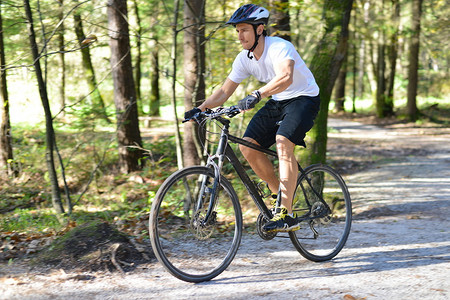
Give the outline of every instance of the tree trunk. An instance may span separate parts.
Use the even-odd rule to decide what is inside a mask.
[[[64,210],[61,199],[61,194],[59,188],[55,165],[54,157],[55,137],[53,125],[53,120],[50,107],[46,86],[43,79],[40,63],[33,22],[32,14],[29,2],[29,0],[24,0],[24,4],[27,21],[29,38],[34,63],[35,72],[38,84],[41,101],[44,109],[46,124],[46,160],[49,178],[52,190],[52,205],[58,215],[64,213]]]
[[[92,106],[95,112],[99,114],[101,118],[105,120],[109,123],[111,123],[107,115],[105,104],[103,99],[98,88],[95,73],[92,62],[89,48],[89,44],[84,45],[82,42],[84,41],[86,37],[83,31],[83,25],[81,17],[80,12],[74,11],[73,15],[74,17],[74,28],[79,44],[81,48],[82,60],[86,81],[88,85],[90,96]]]
[[[159,80],[160,76],[159,65],[159,47],[158,45],[159,39],[157,31],[153,29],[151,32],[151,44],[150,46],[151,50],[151,67],[150,83],[151,87],[149,103],[149,116],[160,116],[160,93]],[[158,2],[157,2],[151,16],[151,25],[158,23]]]
[[[389,51],[390,56],[387,58],[392,59],[392,49],[387,46],[387,36],[387,31],[386,26],[392,25],[390,23],[389,25],[385,25],[380,29],[378,41],[377,69],[377,82],[376,105],[376,111],[377,117],[382,118],[393,115],[393,103],[392,98],[389,97],[389,82],[390,78],[386,76],[386,52]],[[381,12],[386,12],[385,4],[385,0],[382,0]],[[395,70],[390,70],[389,76],[395,75]],[[394,68],[395,64],[396,55],[394,58]],[[392,77],[392,85],[394,79]],[[388,23],[384,21],[383,24]],[[392,64],[391,60],[388,61]]]
[[[178,31],[179,33],[177,26],[178,22],[179,12],[180,0],[175,0],[174,5],[173,25],[172,28],[173,35],[172,37],[173,41],[172,46],[172,51],[171,55],[173,72],[172,77],[172,103],[174,121],[175,131],[176,148],[177,158],[177,164],[179,169],[183,168],[184,164],[183,159],[183,153],[180,130],[177,115],[176,90],[177,76],[177,51],[178,45],[177,41]]]
[[[159,83],[159,54],[157,49],[151,50],[151,77],[150,75],[151,85],[149,111],[149,116],[160,116],[160,95],[159,88],[160,90]],[[157,48],[157,43],[155,40],[155,48]]]
[[[64,54],[65,46],[65,40],[64,36],[65,30],[64,23],[62,23],[58,32],[59,55],[61,67],[61,72],[60,74],[61,78],[61,82],[59,87],[59,91],[60,103],[62,113],[64,113],[65,105],[66,107],[65,98],[65,94],[66,80],[65,75],[66,71],[65,58],[65,52]],[[58,0],[60,6],[59,9],[58,16],[61,22],[63,22],[64,14],[64,0]]]
[[[357,87],[357,76],[360,72],[358,71],[357,62],[358,55],[356,54],[358,53],[356,41],[357,41],[356,26],[358,12],[356,9],[353,14],[353,29],[352,34],[350,38],[353,41],[351,49],[352,51],[352,71],[353,75],[352,84],[352,113],[356,113],[356,107]],[[349,61],[348,57],[346,61]],[[347,57],[349,56],[347,53]]]
[[[375,62],[374,55],[374,44],[371,37],[371,34],[367,34],[367,39],[363,42],[365,42],[364,46],[365,52],[365,60],[364,69],[368,79],[369,86],[371,99],[373,99],[375,104],[376,98],[376,92],[377,88],[376,73],[377,66]],[[371,2],[371,0],[365,0],[363,16],[364,16],[364,27],[369,29],[370,23],[370,12],[374,10],[374,6]]]
[[[376,45],[377,53],[377,57],[376,55],[377,62],[375,71],[377,84],[375,102],[376,114],[378,118],[385,118],[385,97],[386,91],[385,66],[385,55],[386,43],[385,39],[386,33],[385,26],[381,26],[378,34],[377,47]],[[385,5],[384,7],[385,0],[381,0],[381,8],[375,8],[380,10],[378,15],[381,15],[381,18],[384,18],[384,14]]]
[[[364,78],[366,59],[365,57],[366,51],[365,52],[366,47],[366,41],[362,37],[360,44],[359,50],[358,71],[358,82],[357,84],[358,88],[358,92],[357,92],[359,97],[362,98],[364,94]]]
[[[386,116],[385,99],[386,90],[385,67],[385,47],[386,49],[384,38],[384,32],[380,32],[380,36],[378,42],[377,48],[378,52],[377,57],[376,79],[377,83],[376,96],[376,114],[378,118],[383,118]]]
[[[346,93],[346,84],[347,70],[348,52],[345,56],[337,78],[335,88],[334,86],[335,95],[334,93],[335,99],[335,111],[338,112],[344,112],[344,105]]]
[[[200,105],[205,98],[205,81],[204,77],[205,69],[205,48],[204,44],[205,38],[204,32],[205,24],[205,0],[185,0],[184,7],[184,28],[186,28],[184,34],[184,70],[185,84],[184,102],[185,112]],[[185,166],[198,165],[200,160],[198,145],[197,127],[195,122],[186,122],[184,125],[183,157]]]
[[[142,156],[143,158],[142,143],[138,120],[138,113],[133,75],[128,23],[127,20],[127,5],[126,0],[108,0],[107,7],[109,36],[110,34],[111,62],[112,74],[114,86],[114,100],[116,108],[117,131],[117,135],[119,151],[119,166],[121,171],[127,173],[134,171],[140,170],[143,165]]]
[[[389,109],[388,113],[393,116],[394,112],[394,87],[396,71],[398,51],[398,41],[400,13],[400,4],[399,0],[392,0],[393,10],[391,20],[392,20],[393,32],[390,36],[390,43],[388,47],[389,71],[387,80],[386,97],[386,105]]]
[[[329,105],[332,89],[342,63],[346,54],[348,38],[348,27],[353,0],[325,0],[323,13],[325,20],[325,32],[317,48],[310,68],[315,77],[320,89],[321,104],[319,113],[315,121],[315,125],[309,133],[310,146],[302,152],[302,164],[321,163],[326,163],[327,133],[327,122]]]
[[[421,24],[422,2],[424,0],[412,0],[412,35],[410,41],[409,67],[408,72],[407,100],[407,114],[410,120],[411,121],[415,121],[418,119],[419,113],[417,106],[416,100],[418,84],[419,53],[420,37]]]
[[[141,20],[137,0],[133,0],[133,4],[136,20],[137,30],[136,34],[137,36],[136,47],[136,51],[137,51],[134,69],[135,73],[135,84],[136,96],[138,107],[139,112],[143,113],[143,105],[141,95],[141,77],[142,70],[141,72],[142,52],[142,43],[141,39],[142,31]]]
[[[365,38],[366,34],[362,34],[359,49],[359,60],[358,67],[359,71],[358,76],[358,97],[363,98],[365,90],[364,80],[364,76],[367,69],[366,68],[367,62],[368,44]],[[369,24],[369,14],[370,4],[369,0],[365,0],[363,4],[362,12],[364,28],[368,28]]]
[[[291,41],[290,23],[289,8],[289,0],[270,0],[270,7],[273,7],[270,14],[270,23],[269,21],[270,26],[268,27],[269,35],[273,36],[277,36],[289,41]]]
[[[4,48],[3,29],[2,13],[1,9],[2,5],[2,0],[0,0],[0,114],[1,112],[0,119],[0,178],[4,177],[11,176],[15,173],[12,162],[13,158],[13,153],[11,131],[9,108],[9,100],[7,88],[7,82],[5,66],[6,66],[6,61]]]

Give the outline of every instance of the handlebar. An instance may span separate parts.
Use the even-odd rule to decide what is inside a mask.
[[[197,122],[205,118],[212,119],[217,119],[222,116],[225,115],[230,118],[234,117],[235,116],[241,112],[237,105],[233,105],[235,106],[225,107],[220,107],[214,110],[207,109],[203,112],[200,112],[196,114],[191,118],[187,119],[185,119],[181,122],[183,123],[187,122],[191,120],[196,120]]]

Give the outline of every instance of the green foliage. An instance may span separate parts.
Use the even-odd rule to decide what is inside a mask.
[[[103,117],[104,112],[102,108],[88,103],[83,102],[75,107],[70,107],[66,109],[66,115],[70,118],[71,122],[68,124],[64,124],[65,128],[67,126],[75,131],[90,130],[100,126],[107,126],[108,124]],[[113,116],[113,112],[111,112],[107,115]]]
[[[40,173],[45,167],[45,160],[42,158],[45,157],[45,136],[43,135],[44,127],[39,124],[31,125],[33,124],[23,124],[22,126],[18,125],[13,127],[12,131],[14,154],[14,162],[19,172],[26,172],[31,177]]]
[[[5,213],[13,211],[17,208],[26,208],[31,206],[35,203],[39,203],[47,200],[47,195],[41,192],[37,189],[35,189],[24,187],[19,187],[5,187],[1,190],[0,195],[0,213]]]
[[[38,210],[34,209],[16,209],[13,213],[0,217],[0,232],[17,232],[38,233],[47,232],[51,230],[60,230],[62,227],[59,221],[53,212],[49,209],[42,209]]]
[[[150,141],[144,146],[148,151],[145,169],[135,178],[136,174],[119,174],[115,168],[115,163],[117,159],[115,139],[115,135],[112,128],[97,126],[95,120],[85,121],[93,127],[85,126],[80,118],[79,122],[68,124],[60,122],[57,127],[56,134],[60,144],[60,151],[65,167],[67,181],[75,207],[70,219],[79,224],[98,219],[110,222],[125,224],[144,218],[149,213],[150,205],[149,200],[156,191],[163,180],[176,170],[176,158],[174,140],[172,136],[164,136],[154,141]],[[49,188],[44,179],[46,171],[45,160],[45,147],[41,127],[16,126],[14,133],[15,160],[21,163],[21,177],[0,184],[0,231],[8,231],[34,233],[46,229],[53,231],[61,230],[62,226],[50,208],[50,201]],[[82,199],[78,200],[80,195],[92,175],[93,180]]]

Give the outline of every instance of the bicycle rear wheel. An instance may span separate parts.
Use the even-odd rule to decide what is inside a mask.
[[[312,219],[305,221],[299,230],[289,233],[292,242],[301,255],[310,260],[316,262],[329,260],[336,256],[343,248],[347,240],[351,227],[352,211],[350,195],[344,181],[340,175],[330,167],[323,165],[313,165],[305,169],[305,174],[299,176],[293,203],[293,210],[299,216],[308,214]],[[326,202],[326,206],[320,200],[321,197]]]
[[[157,193],[153,202],[150,217],[150,238],[153,249],[157,258],[170,273],[179,279],[190,282],[200,282],[210,280],[224,271],[234,258],[240,243],[242,231],[242,215],[240,205],[236,194],[229,181],[222,177],[216,190],[217,194],[216,201],[211,205],[211,194],[214,189],[214,171],[208,167],[195,166],[182,169],[171,175],[161,186]],[[212,213],[207,217],[208,212]]]

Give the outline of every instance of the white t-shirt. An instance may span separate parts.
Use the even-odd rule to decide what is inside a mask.
[[[241,51],[236,57],[232,66],[232,70],[228,77],[231,80],[236,83],[240,83],[245,79],[252,75],[260,82],[268,83],[276,76],[274,66],[288,59],[295,61],[293,79],[293,83],[285,90],[277,94],[272,95],[273,99],[279,101],[294,98],[300,96],[317,96],[319,93],[319,88],[315,80],[313,75],[304,62],[295,48],[290,42],[278,37],[270,37],[266,36],[263,54],[259,60],[247,58],[248,49]]]

